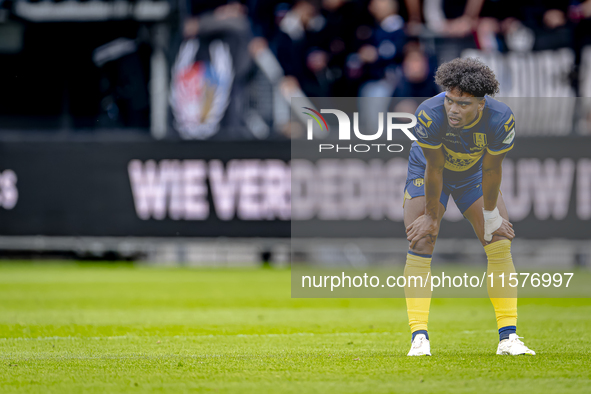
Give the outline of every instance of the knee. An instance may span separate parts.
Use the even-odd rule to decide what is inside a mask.
[[[498,235],[493,235],[492,241],[488,242],[483,239],[485,238],[479,239],[483,247],[494,244],[494,243],[502,241],[507,241],[511,242],[512,240],[506,237]]]
[[[433,241],[432,241],[427,238],[423,238],[417,242],[413,248],[409,248],[412,252],[417,254],[424,255],[431,255],[433,252],[435,244],[435,240]]]

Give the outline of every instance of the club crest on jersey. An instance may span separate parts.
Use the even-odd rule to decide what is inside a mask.
[[[419,187],[423,185],[424,183],[424,179],[422,178],[418,178],[420,179],[415,179],[413,182],[413,184],[417,187]]]
[[[427,131],[423,125],[419,124],[415,127],[416,134],[420,137],[425,138],[427,138]]]
[[[474,142],[476,146],[480,148],[484,148],[487,144],[487,141],[486,134],[482,133],[474,133]]]

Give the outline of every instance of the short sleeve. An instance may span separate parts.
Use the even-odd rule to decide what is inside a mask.
[[[507,110],[499,119],[500,126],[497,127],[492,140],[487,147],[488,154],[496,155],[502,154],[512,149],[514,145],[515,133],[515,118],[513,113],[508,107]]]
[[[417,139],[417,144],[423,148],[432,149],[439,149],[442,145],[442,141],[439,132],[440,125],[439,118],[432,110],[428,109],[425,105],[420,105],[415,114],[417,120],[417,124],[413,129],[413,134]]]

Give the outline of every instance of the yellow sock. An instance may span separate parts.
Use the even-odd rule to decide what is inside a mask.
[[[405,293],[409,323],[411,329],[411,333],[420,330],[427,330],[428,317],[431,298],[431,290],[430,286],[421,287],[409,286],[408,284],[410,276],[421,277],[423,281],[427,280],[427,275],[430,273],[431,257],[423,257],[407,253],[406,265],[405,266],[404,275],[407,279],[407,285],[405,288]]]
[[[491,288],[491,281],[489,276],[487,280],[488,293],[495,311],[498,328],[510,326],[516,326],[517,320],[517,287],[509,287],[509,274],[516,273],[511,254],[511,241],[507,240],[502,240],[484,246],[485,251],[488,259],[488,275],[493,274],[493,285]],[[504,286],[502,286],[502,280],[499,275],[504,275]]]

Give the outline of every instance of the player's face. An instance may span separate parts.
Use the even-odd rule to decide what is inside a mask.
[[[458,90],[460,89],[453,89],[446,92],[446,96],[444,101],[444,105],[446,112],[449,125],[454,128],[461,128],[470,124],[475,120],[479,113],[484,107],[485,100],[482,98],[477,98],[470,94]]]

